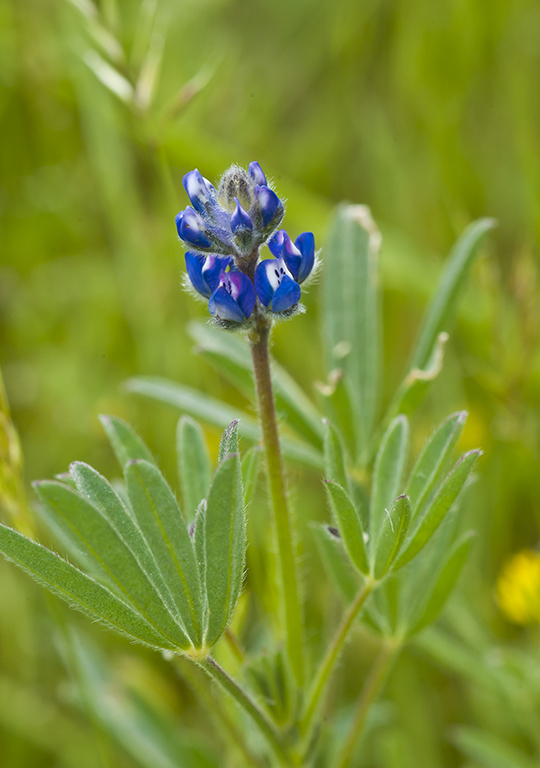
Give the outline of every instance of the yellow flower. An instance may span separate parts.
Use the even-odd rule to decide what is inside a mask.
[[[535,623],[540,623],[540,554],[532,550],[525,549],[512,556],[502,568],[498,578],[496,587],[497,599],[500,609],[507,619],[515,623],[524,625]]]

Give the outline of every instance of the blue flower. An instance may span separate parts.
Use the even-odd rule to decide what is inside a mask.
[[[230,261],[230,258],[224,258],[214,255],[210,255],[206,256],[192,251],[185,252],[185,260],[188,277],[196,291],[208,299],[219,284],[221,271],[226,269]]]
[[[255,289],[249,277],[240,271],[234,269],[229,272],[221,271],[218,285],[211,295],[209,302],[209,312],[218,320],[236,323],[242,323],[250,317],[255,307],[256,299]]]
[[[255,274],[255,289],[260,302],[274,313],[280,313],[289,311],[299,302],[301,295],[301,290],[299,285],[294,279],[282,257],[264,260],[257,266]]]
[[[251,258],[256,258],[259,247],[269,239],[279,226],[284,216],[284,205],[277,195],[267,184],[266,177],[258,163],[251,162],[248,171],[233,165],[223,176],[218,190],[195,169],[184,176],[183,184],[192,205],[177,215],[176,223],[179,236],[190,248],[203,253],[211,253],[223,256],[231,256],[241,265]]]
[[[267,244],[274,256],[283,258],[293,278],[300,284],[311,274],[315,263],[315,243],[313,233],[307,232],[300,234],[293,243],[285,230],[279,230],[271,239]]]

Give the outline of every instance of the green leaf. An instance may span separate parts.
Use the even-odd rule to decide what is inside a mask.
[[[252,442],[259,443],[261,438],[260,432],[257,422],[246,413],[225,403],[210,397],[194,389],[163,379],[151,377],[137,377],[128,380],[125,385],[128,391],[144,395],[174,406],[208,423],[224,429],[236,418],[239,422],[239,433]],[[322,470],[324,466],[323,454],[311,446],[294,438],[283,436],[281,443],[284,457],[313,469]]]
[[[183,500],[183,509],[189,522],[193,520],[201,500],[207,496],[211,478],[211,470],[209,453],[203,431],[199,424],[189,416],[182,416],[178,423],[177,432],[177,444],[178,468]]]
[[[218,460],[220,463],[231,454],[238,453],[239,449],[238,440],[238,420],[233,420],[226,428],[223,433],[220,442]]]
[[[333,222],[328,243],[325,249],[323,291],[323,331],[325,337],[328,371],[341,367],[350,383],[354,409],[358,450],[365,461],[377,410],[380,390],[380,347],[378,269],[378,254],[381,237],[366,206],[344,204],[338,207]]]
[[[250,400],[254,400],[255,394],[253,379],[251,354],[247,342],[241,336],[226,332],[202,323],[191,323],[190,332],[197,344],[197,349],[218,371],[224,375]],[[284,415],[287,425],[299,435],[317,448],[321,448],[323,432],[320,415],[314,405],[294,379],[276,362],[272,360],[272,383],[278,412]]]
[[[151,647],[179,651],[178,646],[168,641],[162,634],[158,632],[137,612],[114,595],[109,590],[74,567],[49,550],[0,523],[0,549],[6,557],[24,570],[37,582],[94,620],[98,620],[114,630]]]
[[[354,411],[350,386],[341,369],[336,369],[329,372],[327,385],[316,381],[314,385],[322,400],[324,408],[329,420],[334,424],[341,436],[351,463],[355,460],[357,453]]]
[[[376,459],[372,482],[372,489],[370,513],[370,547],[372,547],[378,539],[385,515],[401,489],[402,476],[407,458],[409,431],[409,425],[405,416],[401,415],[393,420],[387,429],[382,439]]]
[[[245,556],[245,525],[240,464],[239,455],[233,454],[224,459],[218,467],[213,479],[207,503],[204,528],[205,532],[206,586],[209,614],[206,644],[211,647],[218,640],[230,621],[241,591]]]
[[[455,542],[445,557],[433,587],[429,590],[427,596],[422,601],[418,617],[409,634],[415,634],[435,620],[444,606],[455,585],[464,566],[470,550],[473,538],[473,534],[469,532]]]
[[[258,477],[262,452],[261,446],[252,446],[244,455],[242,459],[242,476],[244,492],[244,501],[246,505],[252,500]]]
[[[495,734],[470,727],[460,727],[455,730],[453,740],[461,750],[470,758],[485,768],[538,768],[538,761]]]
[[[409,497],[404,494],[397,498],[385,514],[377,541],[374,548],[373,573],[376,579],[380,579],[390,568],[399,551],[408,531],[411,515],[411,505]]]
[[[421,517],[415,529],[410,535],[409,540],[395,565],[395,569],[403,567],[407,563],[422,549],[437,529],[455,502],[476,464],[481,453],[478,449],[465,454],[458,462],[441,486],[434,498]]]
[[[325,425],[324,451],[325,461],[325,470],[326,478],[337,483],[346,489],[349,489],[349,485],[346,471],[344,454],[340,438],[332,424],[327,421]]]
[[[362,574],[369,574],[369,569],[360,517],[349,495],[339,484],[326,480],[325,487],[347,551],[353,563]]]
[[[456,309],[457,305],[467,279],[470,269],[478,254],[479,247],[485,236],[497,223],[491,218],[482,218],[469,225],[453,247],[446,264],[437,290],[428,308],[420,330],[419,339],[413,352],[410,369],[425,369],[439,334],[443,331],[449,331]]]
[[[150,582],[131,551],[101,511],[69,487],[55,481],[41,481],[33,484],[42,503],[67,538],[90,559],[123,601],[128,603],[154,627],[155,631],[165,636],[169,642],[179,647],[188,648],[190,644],[183,631],[165,607],[158,592]]]
[[[127,464],[125,471],[129,497],[135,518],[155,558],[164,581],[169,586],[185,631],[195,647],[201,647],[204,629],[202,625],[203,607],[198,568],[191,539],[175,498],[167,483],[157,468],[144,460],[133,460]]]
[[[140,530],[122,500],[106,479],[90,466],[82,462],[74,462],[69,469],[78,489],[109,522],[114,530],[132,553],[141,569],[173,616],[177,614],[176,606],[169,588],[166,584],[157,565],[156,560]],[[140,589],[134,584],[138,594]]]
[[[324,525],[313,525],[314,536],[326,571],[346,603],[351,602],[358,593],[358,579],[344,550],[342,538],[337,529]]]
[[[128,423],[118,417],[106,415],[100,415],[100,420],[119,463],[123,469],[126,463],[131,460],[138,459],[143,459],[153,464],[156,463],[151,453],[145,444]]]
[[[440,478],[446,464],[462,432],[467,416],[467,412],[462,411],[451,415],[441,423],[427,442],[419,456],[410,476],[406,490],[407,495],[411,498],[413,510],[413,517],[421,510],[424,503]]]
[[[426,364],[423,368],[413,367],[408,373],[396,392],[388,409],[384,422],[387,423],[399,413],[410,414],[419,406],[429,386],[438,376],[442,370],[444,355],[444,349],[449,337],[446,332],[440,332],[437,337]]]

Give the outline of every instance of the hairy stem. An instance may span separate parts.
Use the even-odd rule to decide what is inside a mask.
[[[352,725],[337,764],[338,768],[349,768],[353,759],[356,746],[363,730],[370,707],[375,701],[382,688],[390,668],[399,650],[400,646],[387,640],[382,646],[366,681],[356,707]]]
[[[345,614],[328,649],[316,675],[309,694],[301,721],[301,728],[309,744],[314,719],[321,704],[332,673],[338,660],[350,630],[355,620],[377,583],[375,580],[368,578]]]
[[[227,674],[213,658],[208,657],[194,662],[199,666],[217,682],[237,703],[251,718],[256,724],[272,749],[281,766],[291,766],[292,762],[281,742],[279,734],[271,722],[255,702],[241,687],[236,681]]]
[[[268,484],[274,514],[277,537],[280,572],[281,600],[284,610],[287,654],[297,683],[301,688],[304,679],[303,658],[303,634],[302,613],[299,592],[296,558],[291,518],[286,489],[272,386],[268,346],[269,342],[270,324],[263,315],[259,315],[256,326],[250,335],[252,357],[258,404],[259,416],[265,453]]]
[[[263,762],[249,748],[243,735],[227,712],[204,683],[204,675],[202,680],[197,679],[201,673],[197,671],[190,660],[178,656],[175,662],[175,669],[180,677],[184,678],[192,689],[202,705],[204,710],[212,716],[221,729],[225,737],[229,740],[242,752],[247,764],[256,768],[263,768]]]

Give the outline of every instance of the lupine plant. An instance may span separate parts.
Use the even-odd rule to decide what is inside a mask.
[[[143,440],[120,417],[102,416],[102,424],[123,472],[123,480],[112,483],[80,460],[54,480],[35,482],[39,514],[66,556],[58,555],[14,529],[0,525],[0,551],[51,592],[111,630],[158,651],[189,677],[189,665],[198,666],[237,703],[238,724],[248,723],[261,737],[246,736],[231,722],[247,766],[353,766],[368,714],[404,644],[436,619],[458,578],[471,544],[471,533],[462,531],[461,503],[480,455],[479,449],[455,456],[467,413],[453,413],[435,428],[417,457],[409,458],[409,417],[441,369],[444,345],[461,289],[491,220],[473,222],[456,245],[425,318],[404,379],[381,415],[381,339],[378,264],[380,236],[366,206],[340,205],[322,257],[322,293],[328,381],[317,384],[318,407],[280,366],[271,362],[269,348],[273,324],[300,313],[303,286],[319,267],[313,234],[307,231],[293,238],[281,227],[286,209],[256,161],[247,170],[233,165],[215,187],[195,169],[183,181],[191,205],[176,216],[177,233],[185,247],[186,286],[209,305],[210,324],[191,327],[200,352],[229,380],[258,404],[258,423],[251,415],[182,385],[157,379],[131,379],[127,389],[178,406],[184,413],[178,424],[177,447],[181,496],[175,494]],[[267,617],[266,637],[273,636],[263,655],[237,637],[230,627],[243,588],[246,563],[246,521],[262,455],[266,476],[269,530],[273,530],[280,613],[278,624]],[[330,584],[344,602],[343,616],[319,658],[306,624],[297,536],[315,535]],[[379,640],[379,652],[364,680],[357,680],[358,696],[345,730],[333,728],[341,704],[329,711],[329,690],[345,645],[360,617]],[[320,491],[327,498],[327,521],[297,531],[284,461],[302,465],[321,478]],[[212,467],[204,430],[194,417],[224,429],[216,467]],[[214,647],[228,642],[239,660],[239,673],[233,677],[216,661]]]

